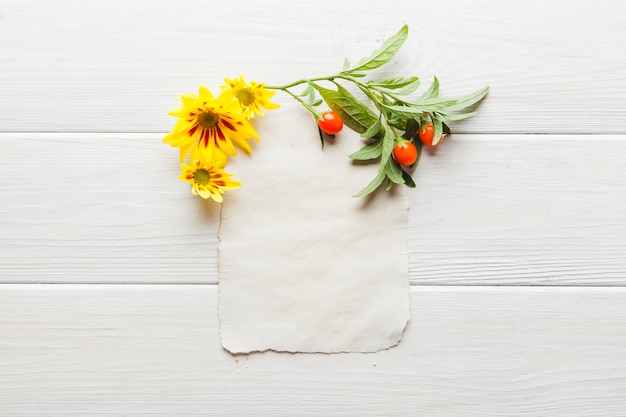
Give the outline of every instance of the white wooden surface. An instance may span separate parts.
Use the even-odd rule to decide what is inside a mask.
[[[160,285],[141,286],[123,285],[6,285],[0,296],[0,324],[13,339],[8,343],[2,341],[2,377],[0,381],[0,414],[87,415],[118,415],[137,414],[158,416],[199,415],[221,416],[242,415],[298,416],[457,416],[550,415],[589,416],[622,415],[624,410],[626,357],[624,353],[626,313],[623,307],[625,289],[528,287],[512,290],[494,287],[413,287],[411,311],[413,318],[399,347],[375,354],[278,354],[272,352],[235,357],[221,350],[216,328],[216,286]]]
[[[11,0],[0,3],[0,416],[60,415],[458,416],[623,416],[626,409],[626,122],[626,7],[613,0],[503,3],[495,0],[422,2],[393,0],[381,3],[315,1],[215,2],[189,0],[166,4],[144,1]],[[195,90],[200,82],[217,89],[223,78],[238,75],[272,84],[335,71],[346,56],[359,59],[405,22],[412,31],[403,51],[381,74],[420,75],[425,83],[437,73],[444,94],[459,95],[488,83],[493,88],[476,118],[453,126],[457,132],[435,151],[424,155],[416,176],[417,188],[410,193],[411,320],[399,347],[376,354],[293,355],[269,353],[235,357],[220,349],[216,314],[218,209],[194,199],[177,177],[176,151],[159,142],[174,121],[166,115],[180,93]],[[264,123],[280,123],[306,140],[318,140],[308,115],[284,96],[276,96],[283,108],[258,121],[257,128],[262,137]],[[341,140],[358,140],[347,132]]]

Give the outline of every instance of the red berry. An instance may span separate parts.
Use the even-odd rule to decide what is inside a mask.
[[[433,146],[434,138],[434,128],[433,124],[429,123],[422,126],[419,130],[418,135],[423,144],[427,146]],[[443,135],[434,143],[435,147],[441,140]]]
[[[337,113],[333,111],[327,111],[322,114],[322,119],[318,121],[318,125],[321,130],[325,133],[330,135],[334,135],[341,131],[343,127],[343,121]]]
[[[394,158],[400,165],[405,166],[409,166],[413,164],[417,159],[418,153],[417,149],[413,143],[409,141],[405,141],[394,146],[393,154]]]

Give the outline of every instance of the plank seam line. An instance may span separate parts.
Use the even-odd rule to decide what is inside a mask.
[[[137,282],[117,281],[101,282],[79,281],[62,281],[40,282],[8,281],[2,281],[0,286],[5,285],[96,285],[118,285],[141,286],[218,286],[218,283],[180,282]],[[434,283],[430,284],[420,284],[410,283],[410,287],[448,287],[452,288],[457,287],[494,287],[509,288],[516,287],[539,288],[616,288],[614,289],[626,288],[626,283],[618,285],[582,284],[490,284],[486,283],[482,284],[471,283],[461,284],[438,284]]]

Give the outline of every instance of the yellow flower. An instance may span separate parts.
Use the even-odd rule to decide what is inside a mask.
[[[224,161],[213,161],[196,159],[189,165],[185,164],[181,164],[182,173],[179,177],[180,179],[190,183],[193,195],[198,195],[204,199],[210,198],[219,203],[223,202],[223,194],[225,190],[229,190],[237,188],[242,185],[238,182],[231,180],[232,174],[226,173],[223,168],[224,166]]]
[[[236,155],[235,144],[243,149],[248,153],[252,152],[247,140],[251,138],[260,139],[250,123],[240,111],[240,107],[230,91],[224,91],[218,97],[214,97],[210,91],[204,86],[200,86],[199,95],[187,94],[181,96],[182,105],[168,114],[178,117],[175,127],[162,141],[180,149],[180,160],[182,161],[193,151],[198,151],[202,159],[210,160],[220,156],[220,154]]]
[[[233,80],[227,78],[224,80],[226,84],[222,89],[227,91],[230,89],[241,105],[242,111],[246,118],[251,119],[257,114],[263,116],[262,108],[270,110],[280,108],[278,104],[269,102],[275,92],[264,88],[265,84],[260,84],[253,81],[246,83],[242,75]]]

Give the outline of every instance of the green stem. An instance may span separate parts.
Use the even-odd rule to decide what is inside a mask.
[[[394,134],[395,138],[395,144],[398,145],[402,143],[405,139],[400,136],[397,131],[394,127],[390,126],[389,126]]]
[[[374,104],[386,121],[386,115],[383,107],[380,101],[383,95],[385,95],[397,101],[403,102],[405,101],[392,94],[370,86],[347,73],[343,72],[334,75],[310,78],[305,78],[280,86],[265,86],[266,89],[282,91],[290,95],[301,104],[318,119],[321,119],[321,114],[314,109],[298,96],[288,89],[296,86],[307,83],[311,84],[317,81],[328,81],[338,85],[335,80],[338,79],[344,80],[352,83],[358,87]],[[374,93],[378,93],[381,97],[378,96]]]
[[[321,114],[314,109],[299,97],[286,88],[278,88],[276,89],[284,92],[290,95],[297,101],[304,106],[307,110],[313,114],[315,118],[319,120],[320,119],[322,118]]]
[[[340,78],[340,74],[334,74],[336,75],[319,77],[301,79],[281,86],[275,86],[265,85],[264,88],[267,89],[285,91],[289,88],[302,84],[307,83],[318,81],[330,81],[335,78]]]

